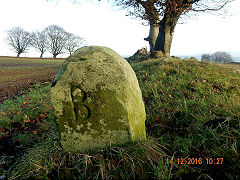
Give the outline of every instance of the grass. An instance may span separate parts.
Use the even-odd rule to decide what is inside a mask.
[[[233,72],[240,73],[240,63],[237,63],[233,64],[218,64],[219,66],[228,68],[232,70]]]
[[[0,104],[4,99],[9,98],[20,93],[21,95],[21,91],[34,84],[37,82],[44,82],[49,80],[51,81],[56,74],[58,70],[63,62],[63,59],[54,60],[52,59],[27,58],[22,58],[8,57],[0,56],[0,77],[1,75],[0,84]]]
[[[130,143],[122,146],[113,146],[97,152],[90,152],[86,154],[74,154],[68,153],[61,148],[55,122],[55,116],[51,106],[49,94],[50,84],[46,83],[38,84],[28,92],[12,100],[6,100],[0,107],[0,141],[7,140],[15,143],[14,149],[16,153],[1,153],[0,170],[0,174],[6,175],[10,179],[114,179],[190,179],[240,179],[240,160],[239,156],[240,146],[240,74],[229,69],[216,64],[202,63],[190,59],[185,61],[171,58],[167,59],[161,58],[131,64],[137,76],[145,104],[147,117],[146,121],[147,141]],[[213,158],[215,164],[210,164]]]

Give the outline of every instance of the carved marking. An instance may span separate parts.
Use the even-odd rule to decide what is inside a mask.
[[[84,91],[79,88],[75,87],[73,87],[72,90],[72,98],[74,105],[74,110],[75,116],[77,121],[85,120],[89,118],[90,116],[90,109],[85,105],[84,104],[85,100],[86,102],[87,95]]]

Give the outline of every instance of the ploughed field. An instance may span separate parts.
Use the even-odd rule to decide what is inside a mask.
[[[204,62],[199,62],[193,59],[183,60],[176,58],[158,58],[130,64],[136,74],[141,89],[146,111],[146,126],[147,140],[142,142],[135,142],[120,146],[112,146],[97,152],[71,154],[65,151],[59,143],[58,131],[55,121],[56,117],[50,102],[50,82],[35,85],[26,92],[12,99],[6,99],[0,107],[0,175],[2,179],[73,179],[102,179],[240,179],[240,82],[239,65],[221,65]],[[29,60],[19,62],[16,58],[12,63],[13,69],[10,74],[13,80],[13,74],[24,82],[31,75],[30,79],[34,79],[37,73],[40,77],[45,77],[48,71],[55,75],[62,61],[42,60],[33,61]],[[1,62],[1,68],[7,72],[9,62],[6,60]]]
[[[16,95],[20,95],[22,94],[22,90],[26,89],[30,87],[34,84],[38,82],[42,82],[42,83],[50,81],[52,81],[59,69],[64,60],[65,59],[58,59],[54,60],[50,58],[43,59],[35,58],[24,58],[8,57],[0,56],[0,103],[2,103],[4,99],[10,98]]]

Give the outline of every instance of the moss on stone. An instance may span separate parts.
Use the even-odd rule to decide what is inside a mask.
[[[146,138],[145,125],[145,117],[146,119],[144,104],[142,100],[142,96],[135,73],[125,59],[109,48],[92,46],[94,47],[84,47],[75,52],[74,54],[66,59],[58,73],[55,80],[56,84],[51,90],[52,102],[57,115],[59,128],[61,136],[61,142],[64,148],[72,152],[78,151],[82,152],[96,148],[96,149],[106,147],[111,142],[114,144],[122,144],[132,140],[141,140]]]

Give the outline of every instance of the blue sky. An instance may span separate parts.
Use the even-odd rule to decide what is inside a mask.
[[[88,45],[95,45],[106,46],[111,48],[123,56],[134,54],[137,50],[148,45],[143,39],[148,36],[149,27],[141,25],[141,22],[130,17],[125,16],[126,12],[117,8],[113,8],[108,2],[100,3],[93,0],[82,0],[80,4],[74,4],[67,0],[53,0],[49,1],[45,0],[0,0],[0,17],[2,17],[0,23],[0,55],[14,56],[15,54],[5,43],[4,39],[6,35],[5,31],[15,26],[19,26],[28,31],[41,30],[49,25],[56,24],[61,26],[67,31],[78,35],[86,39]],[[218,51],[227,51],[233,56],[240,56],[240,34],[239,36],[240,28],[240,4],[238,0],[233,3],[232,10],[234,16],[227,16],[224,18],[208,15],[203,15],[193,18],[184,24],[178,24],[175,31],[171,52],[171,55],[180,56],[191,56],[206,53],[212,53]],[[29,50],[28,52],[21,55],[22,57],[35,56],[39,56],[39,53],[33,50]],[[58,57],[67,57],[66,53]],[[44,56],[51,56],[49,53]]]

